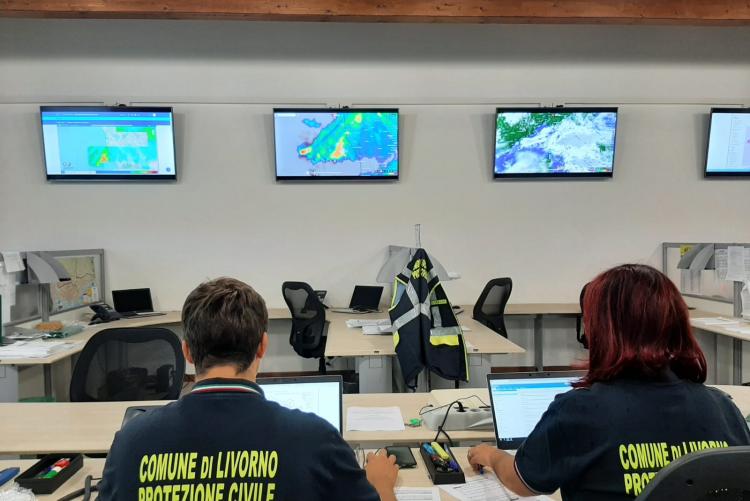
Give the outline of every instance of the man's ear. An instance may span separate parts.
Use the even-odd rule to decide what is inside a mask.
[[[188,363],[193,364],[194,364],[193,358],[189,348],[186,342],[187,341],[182,340],[182,351],[185,358]]]
[[[264,332],[259,346],[258,349],[256,356],[257,359],[262,359],[265,355],[267,351],[269,342],[269,338],[267,332]]]

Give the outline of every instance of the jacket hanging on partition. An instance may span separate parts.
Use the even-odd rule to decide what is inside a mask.
[[[468,381],[468,366],[463,334],[451,305],[424,249],[418,249],[409,263],[395,279],[393,296],[389,313],[393,328],[394,345],[406,384],[411,388],[416,388],[418,375],[425,368],[445,379]]]

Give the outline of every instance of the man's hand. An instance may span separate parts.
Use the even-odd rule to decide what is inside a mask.
[[[378,454],[368,453],[365,467],[367,479],[376,489],[382,500],[387,499],[395,499],[394,490],[398,474],[399,467],[396,464],[396,457],[392,455],[389,457],[383,449]]]
[[[469,462],[475,471],[479,471],[483,467],[493,468],[493,464],[500,452],[498,449],[487,444],[480,444],[470,449],[467,456]]]

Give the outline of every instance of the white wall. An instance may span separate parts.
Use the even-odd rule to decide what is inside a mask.
[[[423,244],[463,278],[446,286],[454,303],[473,302],[488,277],[512,276],[514,302],[574,301],[582,284],[603,268],[626,261],[659,262],[658,248],[662,241],[750,241],[750,181],[704,181],[701,174],[709,106],[750,104],[750,29],[744,28],[330,24],[215,22],[0,20],[0,248],[105,248],[109,289],[151,285],[160,308],[178,308],[188,291],[204,278],[231,274],[252,283],[273,307],[283,305],[279,286],[284,279],[300,279],[329,290],[333,304],[347,303],[353,284],[373,282],[388,243],[412,244],[414,222],[423,224]],[[39,103],[163,103],[175,106],[180,180],[175,184],[54,184],[44,181],[38,114]],[[402,109],[401,181],[394,183],[276,184],[273,175],[271,107],[292,104],[389,104]],[[615,175],[613,180],[552,182],[492,182],[491,175],[494,106],[511,103],[607,103],[621,106]],[[571,322],[564,323],[549,352],[553,363],[573,357]]]

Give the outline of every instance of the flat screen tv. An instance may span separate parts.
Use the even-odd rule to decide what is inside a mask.
[[[618,108],[497,108],[496,120],[495,149],[493,172],[495,179],[505,178],[570,177],[612,177],[613,173]]]
[[[741,177],[750,176],[750,109],[726,108],[713,108],[711,112],[709,134],[705,172],[705,177]]]
[[[40,110],[47,180],[176,180],[176,171],[172,107],[102,107],[80,106],[42,106]]]
[[[399,118],[397,109],[309,109],[274,109],[276,177],[279,180],[385,179],[399,179]]]

